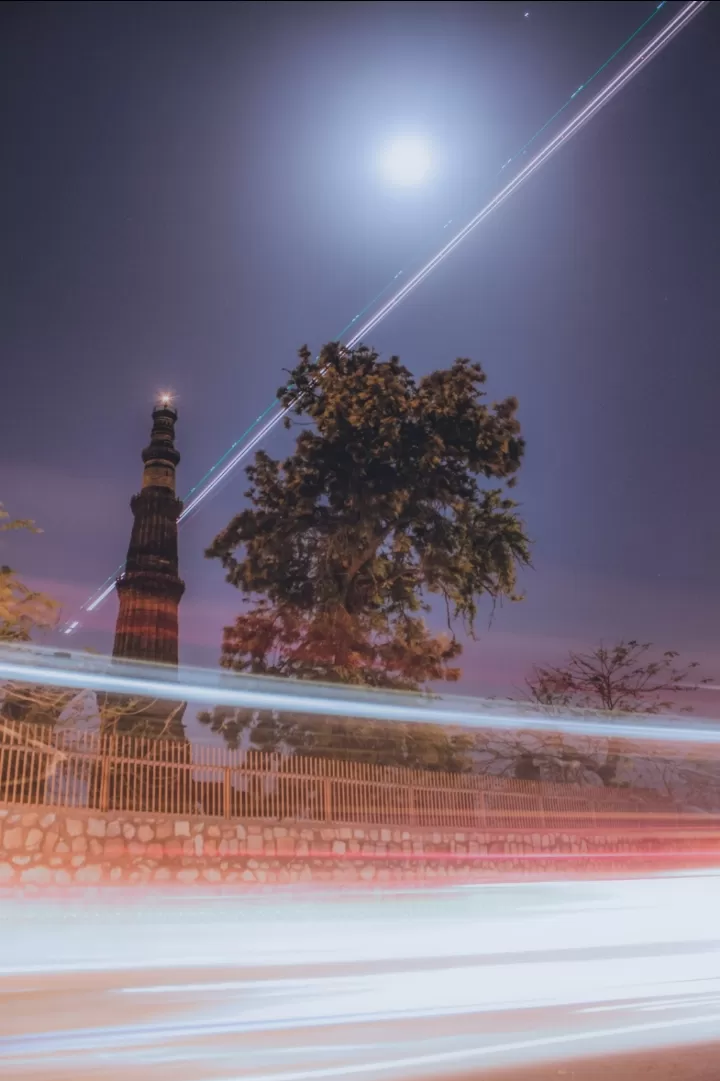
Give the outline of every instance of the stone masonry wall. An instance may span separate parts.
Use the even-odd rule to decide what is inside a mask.
[[[656,866],[661,859],[696,862],[698,850],[720,854],[720,835],[660,837],[649,834],[622,835],[606,833],[491,832],[386,828],[378,826],[323,826],[297,823],[245,822],[127,813],[9,806],[0,808],[0,887],[162,883],[201,884],[324,882],[363,883],[455,879],[471,880],[493,873],[548,873],[610,870]]]

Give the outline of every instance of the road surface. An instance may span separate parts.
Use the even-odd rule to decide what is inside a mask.
[[[316,1081],[327,1079],[468,1078],[511,1069],[510,1077],[536,1080],[595,1081],[603,1076],[643,1078],[715,1081],[720,1077],[720,1056],[698,1048],[720,1037],[720,874],[711,872],[626,880],[531,882],[388,892],[129,893],[0,899],[0,1077],[21,1081]],[[646,1054],[621,1069],[593,1064],[592,1057],[632,1053]]]

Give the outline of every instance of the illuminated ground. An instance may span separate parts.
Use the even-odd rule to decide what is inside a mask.
[[[648,1077],[713,1078],[720,1073],[692,1073],[688,1055],[657,1057],[660,1047],[706,1043],[720,1035],[720,875],[711,873],[641,880],[490,885],[459,889],[371,894],[305,893],[104,895],[101,899],[3,900],[0,904],[0,1077],[64,1081],[137,1077],[145,1081],[229,1081],[251,1078],[285,1081],[355,1076],[371,1078],[476,1076],[494,1067],[516,1067],[562,1059],[537,1077],[600,1078],[605,1073],[583,1074],[568,1059],[652,1049]],[[701,1054],[698,1069],[709,1069],[713,1055]],[[643,1077],[636,1062],[627,1077]]]

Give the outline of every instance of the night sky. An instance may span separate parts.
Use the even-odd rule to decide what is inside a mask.
[[[68,617],[124,558],[154,395],[172,387],[178,403],[179,495],[185,493],[269,402],[302,343],[319,349],[401,269],[411,270],[447,238],[444,223],[463,224],[496,190],[498,169],[653,10],[653,3],[247,3],[5,3],[0,11],[2,437],[0,441],[0,498],[14,515],[37,519],[45,534],[5,540],[1,558],[61,599]],[[712,4],[649,67],[492,217],[373,334],[368,342],[384,354],[398,353],[417,376],[467,355],[487,368],[491,396],[517,395],[528,450],[517,491],[534,545],[524,604],[505,606],[465,650],[463,692],[511,693],[534,661],[560,661],[567,648],[632,636],[680,650],[720,678],[720,501],[717,497],[719,369],[720,155],[718,148],[720,19]],[[181,570],[188,587],[181,609],[181,656],[186,663],[217,664],[222,628],[238,612],[239,597],[202,550],[241,505],[245,476],[240,472],[181,532]],[[378,176],[377,150],[389,136],[419,130],[432,142],[438,165],[429,182],[415,189],[392,189]],[[114,598],[72,640],[74,645],[110,649]]]

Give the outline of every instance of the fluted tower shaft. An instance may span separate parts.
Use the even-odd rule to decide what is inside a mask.
[[[133,524],[124,573],[118,580],[119,609],[113,651],[113,657],[178,665],[178,607],[186,586],[179,576],[177,532],[177,522],[183,507],[175,492],[175,474],[180,456],[174,445],[174,431],[177,413],[166,401],[154,408],[151,441],[141,454],[144,465],[142,490],[131,499]]]

